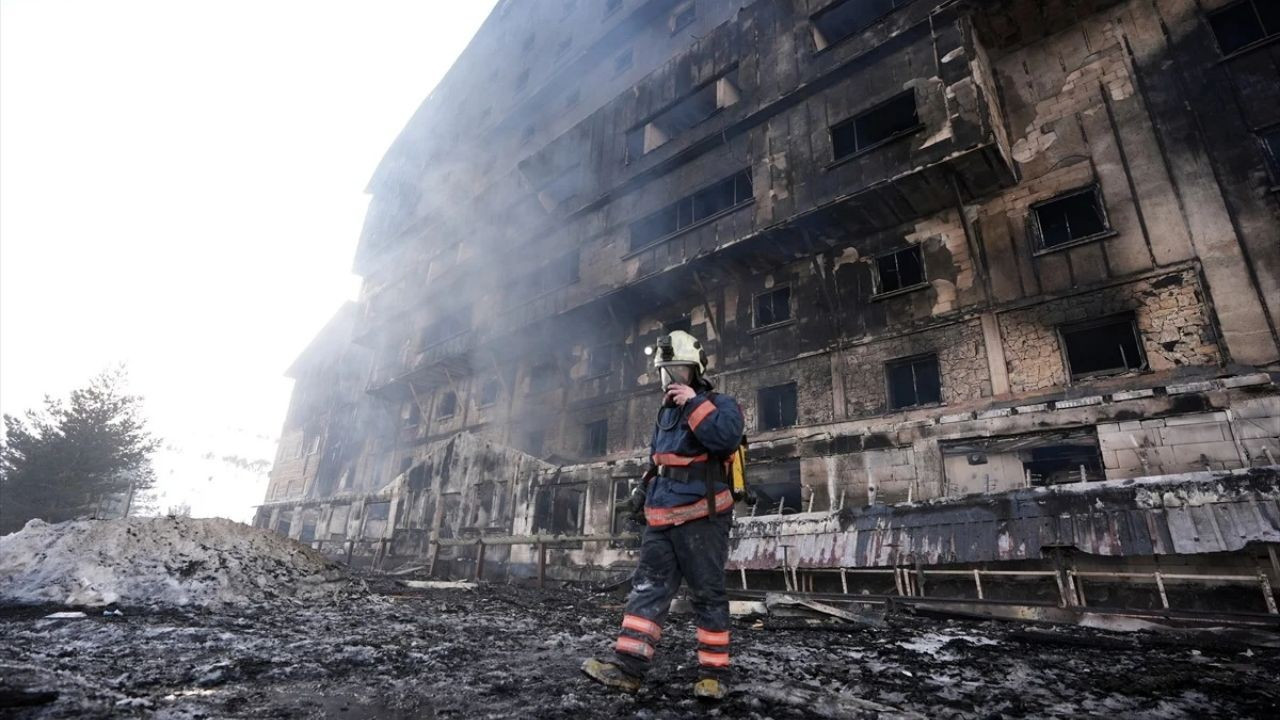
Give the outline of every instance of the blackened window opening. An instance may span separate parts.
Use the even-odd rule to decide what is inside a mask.
[[[1241,0],[1233,4],[1207,14],[1208,20],[1222,53],[1228,55],[1264,39],[1280,35],[1280,3],[1275,0]]]
[[[619,506],[619,504],[627,499],[631,492],[630,481],[626,479],[618,479],[613,482],[613,509],[611,517],[610,534],[615,536],[635,530],[629,522],[631,511],[626,505]],[[610,542],[610,547],[617,548],[639,547],[639,538],[633,538],[626,540],[616,540]]]
[[[925,284],[925,276],[922,252],[920,246],[914,246],[880,257],[876,261],[878,278],[877,293],[882,294],[919,286]]]
[[[783,385],[763,388],[758,391],[759,421],[760,430],[768,430],[794,426],[797,420],[797,399],[796,386],[794,382]]]
[[[755,306],[754,327],[761,328],[791,320],[791,312],[790,301],[791,291],[790,287],[782,287],[755,296]]]
[[[633,251],[655,243],[678,232],[749,202],[753,198],[750,171],[744,170],[684,198],[630,225],[630,247]]]
[[[937,355],[927,355],[897,360],[886,364],[890,408],[896,409],[940,403],[941,399],[939,365]]]
[[[531,394],[541,393],[552,389],[556,383],[556,373],[554,364],[550,363],[546,363],[533,367],[530,373],[529,390]]]
[[[1075,378],[1144,369],[1146,365],[1137,328],[1131,317],[1123,317],[1089,323],[1062,327],[1061,332],[1071,376]]]
[[[420,340],[420,349],[426,349],[444,342],[464,333],[470,329],[470,307],[452,310],[424,328],[421,333]]]
[[[919,127],[914,91],[907,91],[879,105],[831,127],[834,159],[838,160],[851,156],[913,131]]]
[[[491,378],[484,383],[481,389],[478,406],[483,407],[496,404],[501,388],[501,384],[499,380],[495,378]]]
[[[907,4],[911,0],[845,0],[813,16],[812,21],[816,31],[815,38],[818,51],[849,37],[874,23],[897,8]]]
[[[721,110],[736,103],[740,98],[737,86],[738,68],[734,67],[690,93],[666,109],[629,131],[626,136],[626,161],[631,162],[667,143],[711,117]]]
[[[603,345],[594,347],[589,350],[588,363],[588,377],[594,377],[608,374],[612,368],[614,352],[613,346],[609,345]]]
[[[583,510],[584,485],[555,485],[538,488],[535,500],[535,532],[562,535],[581,535]]]
[[[1065,444],[1033,448],[1027,451],[1022,465],[1032,486],[1040,486],[1080,482],[1091,482],[1105,479],[1105,473],[1098,447],[1079,444]]]
[[[599,456],[607,453],[608,441],[608,427],[607,418],[588,423],[584,427],[584,454],[588,456]]]
[[[1033,214],[1043,248],[1050,248],[1099,236],[1110,231],[1106,218],[1098,189],[1094,186],[1066,194],[1033,206]]]
[[[453,391],[446,391],[440,398],[437,409],[437,417],[441,419],[451,417],[456,413],[457,397]]]
[[[792,459],[753,467],[752,490],[757,494],[757,505],[754,511],[758,514],[773,514],[781,511],[784,515],[799,512],[803,509],[803,490],[800,463],[799,459]]]

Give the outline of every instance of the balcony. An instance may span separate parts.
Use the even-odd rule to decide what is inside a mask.
[[[403,363],[391,363],[373,372],[366,386],[366,392],[391,400],[402,401],[411,397],[414,391],[410,388],[429,388],[449,383],[453,379],[466,376],[474,370],[473,356],[476,345],[477,333],[472,330],[467,330],[408,355]]]

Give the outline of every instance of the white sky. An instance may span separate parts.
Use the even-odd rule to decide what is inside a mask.
[[[325,321],[359,286],[349,269],[367,201],[363,190],[383,152],[479,27],[495,0],[382,0],[136,1],[0,0],[0,410],[13,415],[37,404],[44,393],[61,396],[114,362],[128,364],[133,390],[144,395],[152,429],[172,447],[158,460],[164,494],[161,507],[188,501],[196,514],[248,519],[265,490],[265,474],[249,473],[205,456],[271,460],[292,383],[281,374]]]

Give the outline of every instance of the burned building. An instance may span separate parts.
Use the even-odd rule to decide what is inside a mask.
[[[915,593],[960,576],[982,597],[982,572],[1068,603],[1087,603],[1082,583],[1134,582],[1168,605],[1167,578],[1204,574],[1249,586],[1247,608],[1276,611],[1268,584],[1280,580],[1280,494],[1271,467],[1280,455],[1280,78],[1280,14],[1262,0],[634,0],[502,2],[388,151],[369,185],[371,202],[354,261],[364,289],[299,361],[294,403],[258,522],[352,560],[421,565],[440,575],[615,577],[635,559],[612,504],[642,470],[659,394],[641,349],[676,327],[703,338],[718,388],[742,401],[751,437],[751,480],[766,500],[738,512],[730,570],[741,585]]]

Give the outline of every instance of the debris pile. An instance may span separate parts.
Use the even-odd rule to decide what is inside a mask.
[[[0,538],[0,604],[53,603],[70,606],[133,605],[212,608],[280,601],[317,602],[345,593],[354,586],[345,571],[312,550],[277,535],[226,519],[163,518],[79,521],[51,524],[32,519],[22,530]]]

